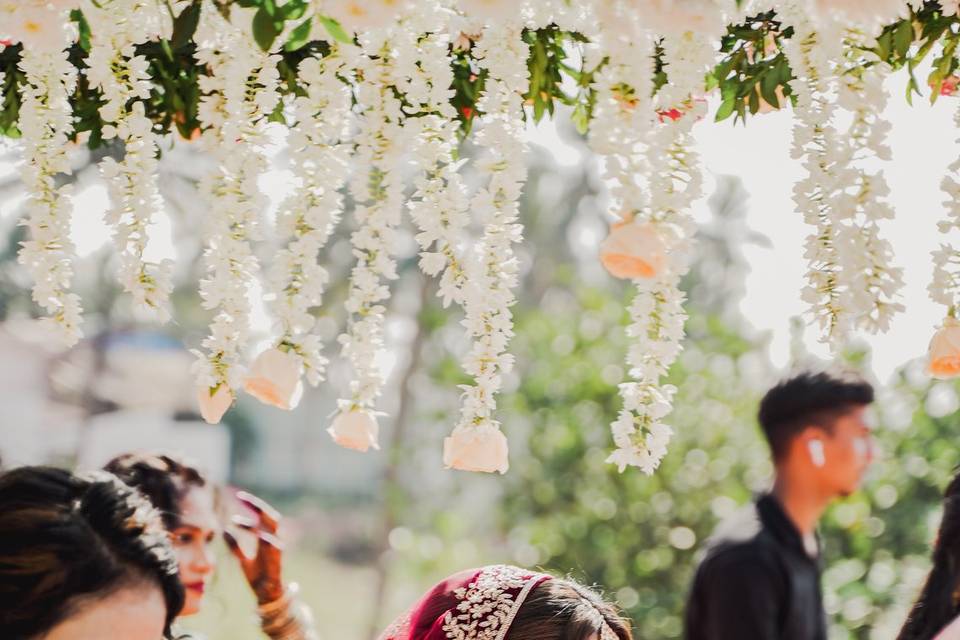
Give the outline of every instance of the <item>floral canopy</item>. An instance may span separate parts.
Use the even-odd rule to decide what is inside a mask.
[[[879,223],[893,216],[880,161],[887,161],[884,78],[906,68],[907,99],[929,90],[931,99],[956,93],[960,20],[957,0],[285,0],[0,0],[0,133],[20,146],[29,232],[19,257],[34,277],[33,299],[67,346],[81,337],[82,301],[71,291],[74,257],[69,231],[73,201],[69,186],[58,186],[57,175],[70,171],[68,141],[87,145],[120,144],[123,154],[99,162],[111,196],[109,210],[121,284],[140,311],[161,323],[170,319],[171,263],[146,259],[150,223],[163,207],[157,186],[161,145],[195,143],[216,160],[215,169],[201,179],[205,276],[199,293],[212,318],[208,337],[195,348],[198,401],[205,420],[217,423],[241,390],[284,410],[296,407],[304,379],[313,386],[323,381],[327,361],[315,323],[329,277],[323,266],[325,246],[351,197],[353,266],[340,351],[353,370],[329,432],[339,444],[362,450],[377,446],[377,400],[385,382],[379,365],[398,232],[406,217],[416,229],[422,272],[438,279],[443,305],[460,307],[470,347],[462,366],[473,382],[463,387],[460,417],[443,449],[446,466],[475,471],[507,471],[507,441],[494,414],[502,375],[511,368],[512,307],[520,270],[513,248],[523,240],[518,204],[525,178],[525,122],[567,112],[603,161],[614,219],[610,235],[598,250],[606,270],[637,288],[629,310],[629,380],[619,386],[624,405],[612,427],[615,448],[608,461],[653,473],[667,450],[673,388],[661,382],[680,351],[685,317],[680,280],[686,271],[695,229],[689,207],[700,196],[701,174],[690,136],[694,123],[707,116],[709,94],[720,93],[713,119],[743,121],[771,110],[791,107],[795,121],[793,153],[806,170],[794,189],[797,210],[813,228],[806,249],[808,285],[802,294],[826,341],[841,346],[851,330],[885,331],[896,312],[902,279]],[[943,376],[960,375],[960,341],[955,317],[960,284],[960,259],[951,236],[960,228],[960,160],[946,168],[942,249],[935,253],[930,295],[946,309],[947,320],[931,345],[931,372]],[[262,217],[266,202],[257,180],[268,168],[266,148],[278,129],[285,138],[296,182],[271,226]],[[249,359],[251,293],[260,279],[275,323],[271,348]],[[480,151],[468,168],[483,179],[467,181],[459,146],[468,136]],[[916,69],[926,59],[933,61],[928,77],[917,80]],[[262,246],[279,247],[261,262]]]

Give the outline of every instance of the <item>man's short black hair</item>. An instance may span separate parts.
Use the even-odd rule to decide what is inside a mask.
[[[874,401],[874,390],[870,384],[855,374],[847,373],[834,375],[826,372],[814,372],[806,371],[784,380],[768,391],[761,401],[758,416],[759,423],[768,441],[775,460],[782,460],[786,454],[790,443],[804,428],[813,424],[828,429],[832,427],[834,420],[854,407],[868,405]]]

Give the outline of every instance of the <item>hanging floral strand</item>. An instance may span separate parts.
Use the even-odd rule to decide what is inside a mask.
[[[929,374],[937,378],[946,379],[960,376],[960,320],[957,312],[960,305],[960,252],[957,237],[960,230],[960,157],[950,164],[940,186],[947,197],[944,203],[947,214],[938,224],[938,229],[944,237],[939,249],[933,252],[933,277],[928,289],[931,299],[946,308],[945,318],[941,326],[935,333],[929,345],[927,369]],[[960,106],[954,116],[954,125],[960,129]]]
[[[462,162],[456,160],[459,123],[455,109],[450,103],[454,78],[449,59],[450,36],[446,31],[446,13],[435,3],[424,2],[417,10],[419,25],[413,30],[428,32],[423,38],[406,39],[397,45],[415,47],[407,56],[417,61],[408,82],[402,89],[412,117],[407,125],[416,144],[412,152],[418,173],[414,180],[416,190],[407,205],[410,214],[419,231],[416,239],[421,249],[420,268],[426,275],[439,278],[439,294],[445,307],[452,302],[463,305],[467,273],[463,248],[469,221],[469,201],[459,170]]]
[[[363,53],[357,61],[357,100],[362,110],[354,157],[355,173],[349,181],[350,190],[356,205],[354,213],[359,227],[351,236],[356,264],[352,270],[346,307],[350,315],[346,333],[339,337],[343,355],[349,360],[353,368],[349,397],[338,400],[339,412],[328,431],[339,445],[362,451],[377,447],[378,425],[374,406],[385,382],[382,367],[385,304],[390,296],[390,286],[385,282],[397,278],[397,266],[392,254],[397,242],[397,230],[403,209],[403,185],[399,170],[406,142],[401,105],[394,88],[397,83],[395,51],[391,47],[392,30],[371,30],[358,36]]]
[[[661,41],[669,83],[659,91],[655,103],[643,105],[652,123],[647,125],[645,153],[649,177],[645,197],[627,209],[625,222],[616,225],[601,249],[601,258],[613,275],[634,279],[638,292],[629,308],[631,322],[626,331],[631,340],[627,360],[632,381],[619,385],[624,406],[612,427],[616,449],[607,460],[623,471],[628,466],[638,466],[644,473],[653,474],[666,453],[673,431],[663,420],[672,411],[673,386],[660,383],[682,348],[685,296],[678,286],[688,267],[689,240],[694,230],[688,208],[701,192],[700,172],[689,131],[706,109],[701,96],[705,71],[713,64],[714,54],[703,35],[683,31],[666,35]],[[652,83],[652,49],[647,49],[644,81]],[[652,122],[652,114],[656,113],[660,122]]]
[[[56,176],[71,171],[67,150],[68,137],[72,129],[72,115],[69,100],[77,84],[77,70],[69,61],[65,49],[70,35],[64,31],[53,34],[52,41],[32,42],[23,51],[19,65],[27,80],[21,89],[21,106],[18,126],[22,135],[23,157],[21,176],[28,193],[26,225],[29,230],[29,238],[22,243],[18,261],[26,266],[34,280],[32,298],[47,314],[45,322],[51,326],[62,344],[72,346],[79,340],[82,309],[79,296],[70,292],[73,273],[74,248],[70,235],[70,222],[72,206],[70,185],[56,186]],[[62,15],[49,17],[62,25],[67,24],[65,11]]]
[[[301,61],[298,71],[306,94],[293,100],[293,116],[296,122],[288,138],[293,173],[298,185],[280,207],[277,219],[278,236],[287,238],[287,243],[276,255],[268,272],[273,296],[271,308],[279,323],[279,338],[255,359],[245,385],[246,390],[263,402],[288,410],[296,407],[302,391],[302,373],[313,387],[324,379],[327,359],[322,355],[321,337],[313,331],[317,321],[311,311],[321,305],[329,275],[318,260],[342,214],[343,198],[340,192],[349,171],[350,149],[347,140],[352,122],[352,90],[343,79],[351,77],[358,53],[353,45],[331,44],[331,50],[323,58],[311,57]]]
[[[198,33],[197,61],[209,67],[210,75],[202,79],[203,96],[199,108],[200,119],[208,128],[203,139],[218,164],[217,169],[202,180],[201,189],[209,204],[203,231],[205,242],[204,259],[209,275],[200,282],[200,291],[204,308],[216,311],[210,334],[202,343],[207,353],[196,351],[194,370],[198,378],[200,407],[205,421],[216,423],[230,406],[243,375],[242,352],[249,336],[250,292],[258,273],[258,264],[250,243],[256,238],[260,215],[266,207],[266,199],[256,183],[268,165],[264,150],[268,140],[266,133],[267,119],[279,103],[277,57],[263,53],[249,33],[250,15],[236,6],[232,7],[232,23],[225,20],[213,5],[204,8]]]
[[[844,186],[857,178],[850,170],[850,147],[841,143],[833,123],[834,104],[831,97],[834,74],[830,61],[839,59],[839,49],[834,38],[824,36],[816,30],[805,8],[798,2],[786,2],[780,11],[785,24],[793,26],[794,34],[786,43],[786,53],[797,78],[791,84],[796,100],[794,115],[798,122],[794,125],[793,158],[802,159],[808,175],[794,186],[794,200],[805,221],[817,229],[807,238],[805,255],[808,261],[807,284],[802,293],[803,300],[811,305],[812,314],[824,333],[823,340],[837,348],[845,340],[852,323],[851,310],[845,306],[845,297],[850,288],[841,263],[840,235],[842,222],[837,217],[837,199]]]
[[[650,303],[654,298],[645,291],[645,281],[661,273],[665,266],[665,246],[656,228],[649,220],[649,184],[639,182],[640,177],[650,175],[645,149],[655,118],[654,107],[651,99],[654,72],[653,41],[648,32],[638,30],[628,13],[618,13],[618,7],[611,2],[600,15],[599,49],[594,54],[597,58],[606,57],[609,61],[597,72],[594,84],[597,94],[588,140],[594,151],[603,156],[605,176],[610,183],[614,217],[621,219],[613,227],[600,252],[601,261],[611,274],[637,283],[638,292],[630,306],[631,325],[626,329],[632,345],[627,358],[633,380],[619,385],[624,405],[612,427],[616,451],[607,459],[623,470],[630,464],[653,471],[672,432],[659,421],[670,411],[671,388],[660,388],[658,371],[641,370],[633,352],[648,348],[650,331],[640,324],[653,319]]]
[[[113,239],[120,258],[118,273],[124,290],[133,296],[135,308],[163,323],[170,319],[169,298],[171,288],[172,261],[151,262],[143,258],[148,242],[148,228],[162,207],[158,186],[158,150],[152,122],[145,114],[144,103],[149,100],[152,84],[143,55],[135,55],[134,46],[159,37],[169,38],[173,20],[167,8],[154,1],[117,0],[104,3],[86,2],[82,9],[91,29],[87,76],[92,86],[100,89],[103,101],[99,111],[104,122],[103,137],[107,140],[116,138],[124,143],[124,155],[120,163],[108,156],[101,161],[100,171],[107,184],[110,197],[110,206],[105,217],[114,230]]]
[[[881,117],[888,100],[883,84],[891,68],[880,60],[872,60],[870,66],[858,63],[856,56],[862,56],[874,43],[860,27],[849,26],[845,29],[844,42],[847,65],[839,65],[839,105],[852,113],[852,121],[846,137],[850,146],[849,157],[853,174],[852,190],[845,188],[838,201],[838,219],[847,222],[837,229],[842,271],[848,275],[850,288],[844,306],[850,310],[854,326],[874,333],[887,331],[893,316],[905,308],[896,300],[903,286],[902,269],[892,266],[893,250],[889,242],[880,236],[879,221],[894,218],[894,210],[887,200],[889,188],[882,170],[870,171],[863,164],[871,159],[891,160],[891,152],[885,141],[891,125]]]
[[[474,379],[473,384],[464,385],[460,418],[451,435],[444,442],[444,465],[449,468],[473,471],[505,473],[508,468],[507,441],[493,415],[497,407],[495,395],[502,387],[502,375],[513,368],[513,356],[506,351],[513,334],[512,306],[515,301],[514,289],[519,282],[519,265],[512,246],[522,240],[522,226],[518,223],[519,199],[526,176],[523,109],[522,98],[529,86],[527,61],[528,45],[522,40],[522,23],[514,21],[484,29],[475,45],[474,56],[488,73],[484,92],[478,102],[478,110],[484,114],[484,123],[476,138],[484,153],[477,166],[490,177],[488,184],[477,190],[472,199],[471,211],[485,226],[468,268],[464,325],[473,342],[464,362],[464,371]]]

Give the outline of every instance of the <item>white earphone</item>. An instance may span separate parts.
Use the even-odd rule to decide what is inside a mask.
[[[825,464],[825,456],[823,442],[818,439],[813,439],[808,442],[808,448],[811,460],[814,466],[819,467],[823,467]]]

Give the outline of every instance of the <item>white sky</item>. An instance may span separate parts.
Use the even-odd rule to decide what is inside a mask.
[[[806,311],[799,297],[806,265],[803,255],[803,241],[810,230],[792,203],[792,187],[802,174],[800,163],[790,158],[792,115],[787,111],[751,118],[746,126],[704,120],[695,127],[695,135],[708,177],[706,193],[711,191],[710,175],[729,174],[740,176],[749,195],[748,226],[771,239],[772,248],[746,246],[745,251],[750,268],[742,311],[757,329],[771,333],[770,355],[776,365],[785,366],[789,355],[790,319]],[[901,72],[889,80],[890,100],[886,115],[893,125],[890,141],[894,160],[884,167],[892,191],[891,200],[897,212],[897,219],[886,223],[882,231],[893,244],[898,264],[904,268],[906,312],[896,318],[889,334],[866,338],[872,348],[874,371],[882,381],[904,362],[924,354],[931,332],[941,319],[944,311],[929,300],[926,290],[931,274],[931,253],[939,241],[936,222],[944,213],[939,185],[946,167],[960,151],[954,139],[958,134],[952,122],[953,110],[960,106],[957,98],[943,98],[932,108],[924,97],[915,99],[912,107],[902,98],[906,80]],[[74,234],[79,254],[88,255],[103,245],[109,236],[101,217],[108,200],[101,183],[93,181],[78,187]],[[543,123],[529,132],[530,141],[550,149],[561,166],[582,162],[579,151],[561,141],[551,123]],[[149,250],[153,258],[175,254],[170,220],[164,216],[156,225]],[[810,351],[826,357],[826,349],[818,343],[816,327],[808,327],[804,339]],[[283,187],[285,180],[264,180],[264,186]],[[0,214],[12,211],[14,202],[0,203]],[[270,321],[265,317],[257,319],[266,324]],[[917,77],[926,77],[922,69]]]

